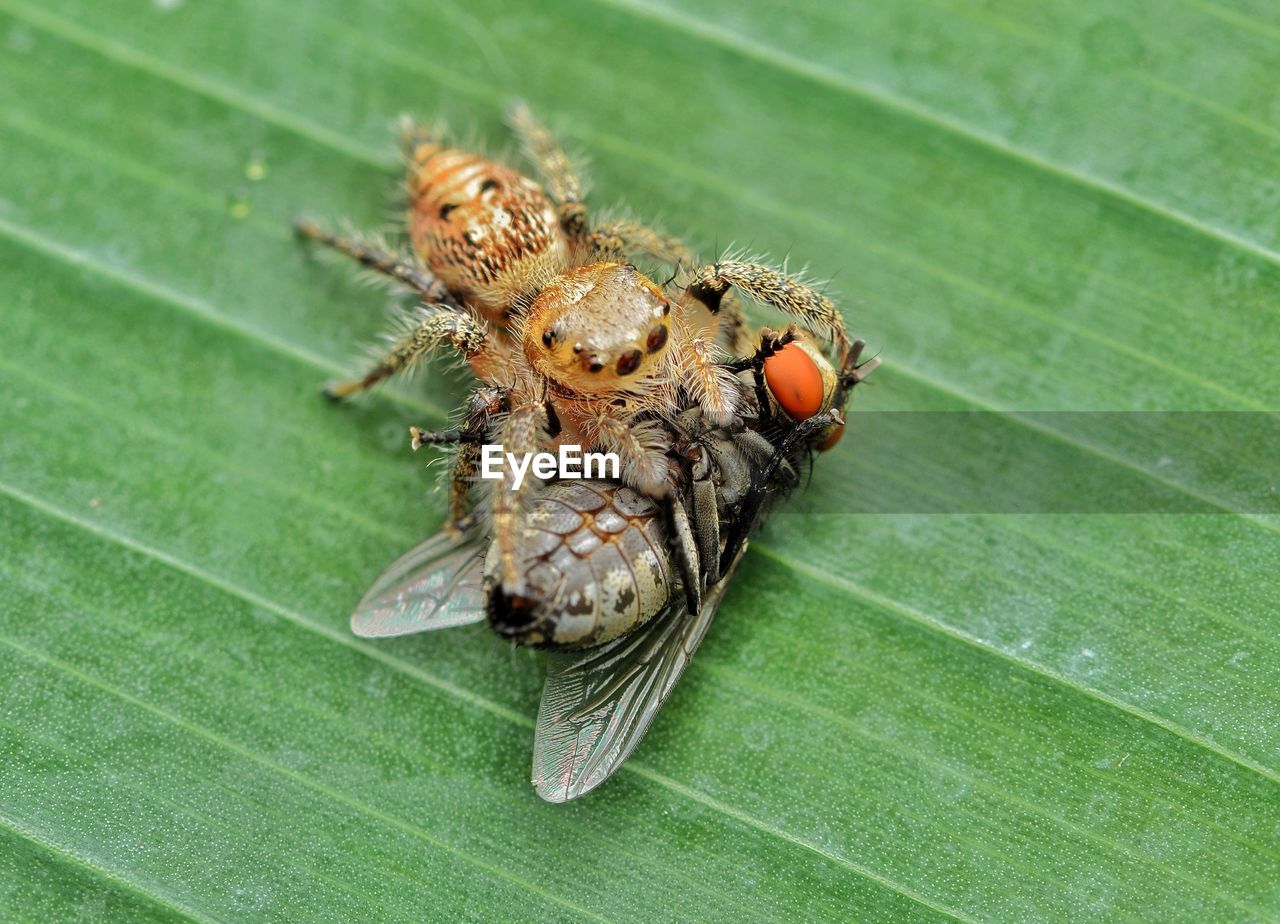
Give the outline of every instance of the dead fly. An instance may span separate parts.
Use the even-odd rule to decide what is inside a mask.
[[[353,631],[365,637],[390,636],[487,621],[498,634],[521,644],[553,649],[536,726],[532,781],[540,797],[557,803],[578,797],[605,781],[634,750],[704,636],[753,532],[771,504],[796,484],[811,452],[830,448],[843,430],[843,412],[852,388],[874,368],[874,361],[858,365],[862,342],[852,344],[838,372],[812,344],[765,333],[758,353],[727,369],[751,371],[758,385],[747,418],[729,426],[715,426],[696,405],[672,420],[673,457],[680,460],[679,496],[688,500],[670,508],[682,513],[668,520],[659,502],[617,482],[566,480],[543,485],[516,526],[520,595],[505,593],[493,545],[482,521],[474,522],[461,537],[442,530],[393,564],[373,585],[352,615]]]
[[[698,269],[682,243],[631,221],[592,225],[568,160],[526,109],[517,105],[510,122],[544,177],[545,188],[507,167],[446,146],[413,125],[407,131],[410,253],[398,253],[359,236],[337,236],[306,220],[297,229],[415,292],[425,302],[401,337],[364,377],[326,388],[334,399],[357,393],[412,365],[439,345],[455,348],[481,380],[457,428],[436,433],[413,429],[413,444],[456,445],[446,528],[390,566],[359,604],[351,622],[357,635],[384,636],[487,621],[504,638],[553,651],[535,737],[534,783],[543,798],[561,802],[585,793],[607,778],[636,746],[705,632],[748,541],[771,499],[793,484],[811,453],[836,442],[850,391],[869,371],[831,302],[810,287],[757,264],[727,260]],[[624,460],[620,481],[500,481],[473,510],[469,504],[481,446],[492,442],[523,455],[571,443],[614,452]],[[802,320],[833,352],[830,358],[807,331],[764,332],[750,357],[733,288]],[[639,255],[676,265],[684,284],[656,284],[627,261]]]

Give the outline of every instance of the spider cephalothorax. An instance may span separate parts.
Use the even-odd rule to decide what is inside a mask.
[[[671,335],[672,303],[664,291],[631,265],[603,261],[573,268],[557,277],[539,292],[523,319],[521,335],[525,357],[534,370],[554,383],[562,392],[575,395],[639,394],[671,382],[676,371],[672,364]]]

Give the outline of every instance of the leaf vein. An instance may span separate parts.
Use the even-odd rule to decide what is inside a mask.
[[[0,493],[50,517],[74,526],[135,553],[152,559],[277,616],[305,630],[314,632],[471,705],[529,729],[535,727],[532,720],[484,697],[442,679],[345,633],[312,621],[254,592],[161,550],[92,522],[86,521],[22,490],[0,482]],[[905,897],[961,921],[977,923],[957,911],[948,909],[852,860],[841,856],[654,771],[633,760],[623,765],[623,770],[637,774],[767,834],[773,835],[892,890]],[[161,711],[139,701],[146,708]],[[0,637],[0,642],[13,644]]]

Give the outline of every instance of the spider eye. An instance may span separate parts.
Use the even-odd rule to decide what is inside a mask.
[[[555,332],[551,329],[546,329],[542,335],[542,342],[545,347],[549,349],[554,345],[556,338]]]
[[[616,370],[618,375],[623,376],[629,375],[636,371],[640,364],[643,356],[639,350],[634,349],[622,354],[619,358],[616,365]]]
[[[663,324],[656,324],[649,332],[646,339],[646,349],[650,354],[662,348],[666,344],[668,337],[668,332],[667,327]]]
[[[810,418],[821,411],[824,397],[824,388],[822,376],[815,362],[804,349],[794,343],[790,343],[764,361],[764,374],[768,387],[780,406],[793,420],[800,421]]]
[[[447,220],[448,216],[458,207],[453,204],[447,203],[441,206],[438,214],[440,220]]]

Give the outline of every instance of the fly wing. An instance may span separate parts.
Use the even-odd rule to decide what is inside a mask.
[[[689,613],[684,594],[674,594],[669,609],[632,633],[590,650],[551,653],[535,734],[532,781],[540,797],[551,802],[565,802],[591,791],[618,769],[642,739],[657,712],[693,656],[713,618],[738,562],[707,592],[699,613]]]
[[[485,619],[482,582],[488,541],[482,529],[474,529],[458,538],[442,531],[430,537],[397,560],[380,575],[361,600],[351,618],[352,632],[362,637],[384,637],[471,624]]]

